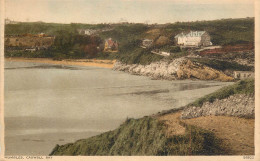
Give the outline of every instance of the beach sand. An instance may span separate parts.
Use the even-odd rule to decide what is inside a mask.
[[[113,68],[114,64],[115,64],[116,60],[106,60],[88,59],[65,59],[60,61],[49,59],[51,58],[5,58],[5,61],[25,62],[43,63],[49,64],[62,65],[66,65],[83,66],[92,66],[106,68]]]

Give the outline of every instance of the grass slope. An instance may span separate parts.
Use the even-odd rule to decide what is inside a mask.
[[[79,140],[74,143],[65,144],[60,146],[58,145],[54,148],[50,155],[119,155],[129,156],[130,155],[199,155],[215,155],[222,154],[224,151],[220,148],[220,144],[219,140],[215,138],[214,134],[208,131],[197,128],[193,126],[188,126],[183,124],[186,128],[186,133],[182,135],[166,137],[165,132],[165,127],[163,123],[154,118],[150,117],[144,117],[140,119],[128,119],[118,128],[112,131],[107,132],[100,135],[96,136],[86,139]]]
[[[237,62],[233,62],[218,60],[214,59],[202,58],[191,58],[190,60],[194,62],[196,62],[210,67],[214,69],[221,70],[221,71],[230,70],[235,71],[233,70],[246,71],[253,71],[254,69],[255,68],[250,66],[238,64]]]
[[[235,94],[254,94],[255,90],[253,89],[255,88],[254,79],[245,79],[247,80],[243,80],[239,81],[232,85],[225,87],[224,87],[220,89],[215,92],[205,96],[188,105],[189,106],[198,106],[196,107],[202,106],[204,102],[212,102],[217,99],[223,99]]]

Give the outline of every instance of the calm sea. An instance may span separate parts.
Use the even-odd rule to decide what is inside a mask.
[[[137,76],[109,69],[94,67],[85,67],[54,65],[41,64],[37,63],[9,62],[5,62],[5,133],[6,155],[48,155],[56,144],[63,144],[84,138],[99,134],[106,131],[115,129],[127,118],[137,118],[156,113],[160,111],[180,107],[189,103],[226,85],[232,84],[225,82],[184,80],[180,81],[152,80],[149,78],[141,76]]]

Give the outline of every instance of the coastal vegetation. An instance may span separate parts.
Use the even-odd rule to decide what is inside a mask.
[[[227,61],[223,60],[212,59],[204,58],[190,58],[191,61],[195,62],[211,67],[211,68],[223,71],[229,70],[232,71],[236,70],[241,71],[254,71],[254,67],[252,66],[243,65],[236,62]]]
[[[187,54],[187,52],[174,45],[174,36],[179,33],[191,30],[206,30],[211,36],[211,40],[214,45],[228,45],[254,42],[254,18],[245,18],[241,19],[228,19],[209,21],[183,22],[178,22],[170,24],[162,24],[164,25],[154,24],[151,25],[138,23],[110,24],[67,24],[45,23],[41,22],[29,23],[7,24],[5,27],[5,35],[10,36],[21,35],[29,33],[32,34],[45,33],[46,35],[55,36],[55,42],[51,47],[44,51],[26,52],[22,50],[7,50],[6,46],[5,55],[7,57],[29,57],[52,58],[57,60],[66,59],[92,58],[101,59],[117,59],[127,64],[139,64],[146,65],[152,62],[163,59],[163,57],[158,55],[152,54],[150,50],[165,50],[174,53],[170,58],[176,58]],[[110,53],[103,51],[104,45],[104,39],[111,38],[119,42],[119,51],[115,53]],[[147,49],[140,48],[141,43],[144,38],[150,38],[154,39],[154,44],[151,48]],[[89,36],[90,35],[80,35],[77,30],[82,29],[90,29],[99,31],[97,34]],[[212,63],[219,67],[220,66],[216,61]]]
[[[87,139],[82,139],[75,142],[63,145],[57,145],[50,154],[51,155],[121,155],[125,156],[136,155],[205,155],[219,155],[225,152],[220,145],[220,140],[216,138],[212,132],[198,128],[197,127],[184,124],[186,131],[184,135],[177,135],[167,136],[165,132],[166,128],[164,123],[154,118],[148,116],[140,119],[128,119],[118,128],[112,131],[107,132]]]
[[[193,120],[187,119],[184,120],[179,117],[178,113],[182,112],[183,108],[179,108],[178,110],[169,110],[169,112],[160,113],[152,116],[148,116],[138,119],[127,118],[124,123],[120,125],[120,127],[112,131],[106,132],[99,135],[84,139],[79,140],[73,143],[69,143],[64,145],[58,145],[51,151],[50,155],[116,155],[130,156],[131,155],[226,155],[234,153],[233,145],[229,145],[228,141],[237,142],[233,139],[238,137],[234,136],[224,141],[222,140],[224,137],[220,131],[226,129],[222,129],[218,127],[214,127],[213,131],[207,130],[207,128],[202,128],[204,125],[193,125],[199,120],[203,120],[206,127],[208,124],[205,120],[209,120],[216,123],[221,122],[218,118],[212,117],[204,117]],[[241,94],[254,95],[254,79],[246,79],[238,82],[232,85],[223,88],[213,93],[199,99],[186,106],[200,106],[205,102],[212,102],[217,99],[223,99],[232,95]],[[234,119],[236,123],[239,120],[244,123],[252,121],[252,118],[245,119],[232,117],[223,117],[223,119],[230,120]],[[235,127],[235,129],[231,128],[228,133],[239,133]],[[223,126],[231,127],[233,122],[226,122]],[[183,133],[178,133],[179,127],[180,126],[185,129]],[[167,130],[172,131],[168,128],[175,128],[174,133],[167,133]],[[217,133],[215,133],[216,129],[221,130]],[[241,150],[237,150],[241,156]],[[230,109],[234,107],[226,107]],[[241,135],[245,135],[242,131]]]
[[[187,106],[196,106],[198,107],[203,105],[203,103],[208,102],[212,102],[216,100],[217,99],[223,99],[235,94],[250,94],[254,95],[255,91],[255,86],[254,79],[245,79],[247,80],[243,80],[239,81],[232,85],[225,87],[222,88],[218,90],[217,91],[203,97],[198,99],[192,103]]]

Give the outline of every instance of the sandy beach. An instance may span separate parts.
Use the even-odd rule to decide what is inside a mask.
[[[115,64],[116,60],[106,60],[88,59],[65,59],[60,61],[49,59],[51,58],[5,58],[5,61],[25,62],[43,63],[49,64],[62,65],[67,65],[84,66],[92,66],[106,68],[113,68],[114,64]]]

